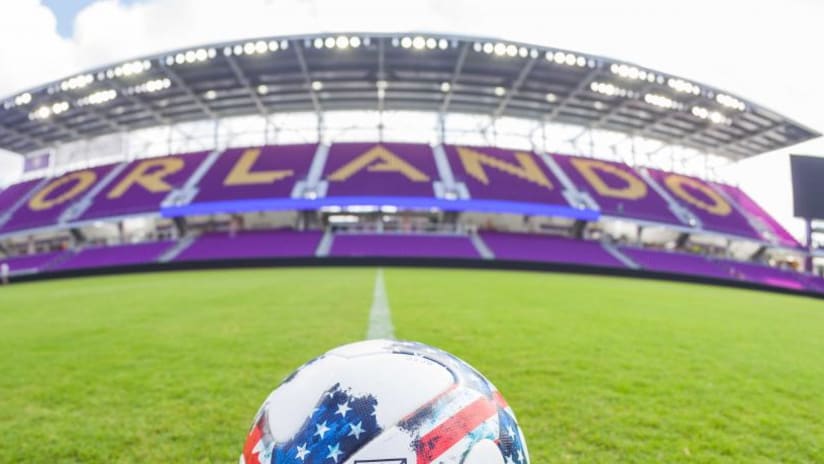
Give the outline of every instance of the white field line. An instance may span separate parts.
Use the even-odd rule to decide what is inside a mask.
[[[374,289],[372,306],[370,310],[369,323],[367,334],[367,339],[394,339],[394,328],[392,323],[389,303],[384,282],[383,268],[377,270]]]

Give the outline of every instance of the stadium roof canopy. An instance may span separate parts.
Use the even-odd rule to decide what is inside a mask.
[[[23,153],[108,134],[186,122],[256,114],[266,116],[274,113],[344,110],[406,110],[489,115],[494,119],[508,116],[619,132],[695,149],[735,160],[799,143],[821,135],[777,113],[722,90],[640,66],[598,56],[494,39],[426,34],[388,34],[354,33],[346,34],[275,37],[208,45],[145,57],[92,70],[0,100],[0,148]]]

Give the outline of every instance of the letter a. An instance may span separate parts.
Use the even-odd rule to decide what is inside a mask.
[[[378,145],[353,159],[329,175],[327,180],[334,181],[345,181],[355,174],[361,171],[365,168],[370,172],[396,172],[404,176],[413,182],[427,182],[431,179],[425,174],[401,158],[391,152],[382,146]],[[377,161],[381,162],[374,164]]]

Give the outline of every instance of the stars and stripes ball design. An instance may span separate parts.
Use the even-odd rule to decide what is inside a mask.
[[[386,340],[371,340],[339,347],[307,363],[284,380],[267,398],[255,418],[240,458],[240,464],[529,464],[529,458],[524,438],[513,412],[497,389],[477,371],[457,357],[438,349],[420,343]]]

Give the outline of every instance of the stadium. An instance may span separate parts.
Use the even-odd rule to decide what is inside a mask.
[[[671,461],[695,457],[704,462],[778,461],[812,462],[821,457],[821,370],[814,359],[821,346],[822,252],[803,245],[728,176],[740,160],[814,139],[819,132],[728,91],[618,59],[524,43],[454,35],[352,33],[265,37],[169,51],[96,68],[8,97],[0,109],[0,147],[25,156],[26,173],[0,191],[0,261],[8,265],[11,285],[0,292],[3,385],[2,416],[2,461],[31,459],[45,442],[56,445],[48,453],[60,462],[235,460],[253,409],[286,373],[319,352],[366,335],[373,290],[386,285],[395,336],[439,345],[467,359],[496,381],[519,413],[534,462],[591,461]]]

